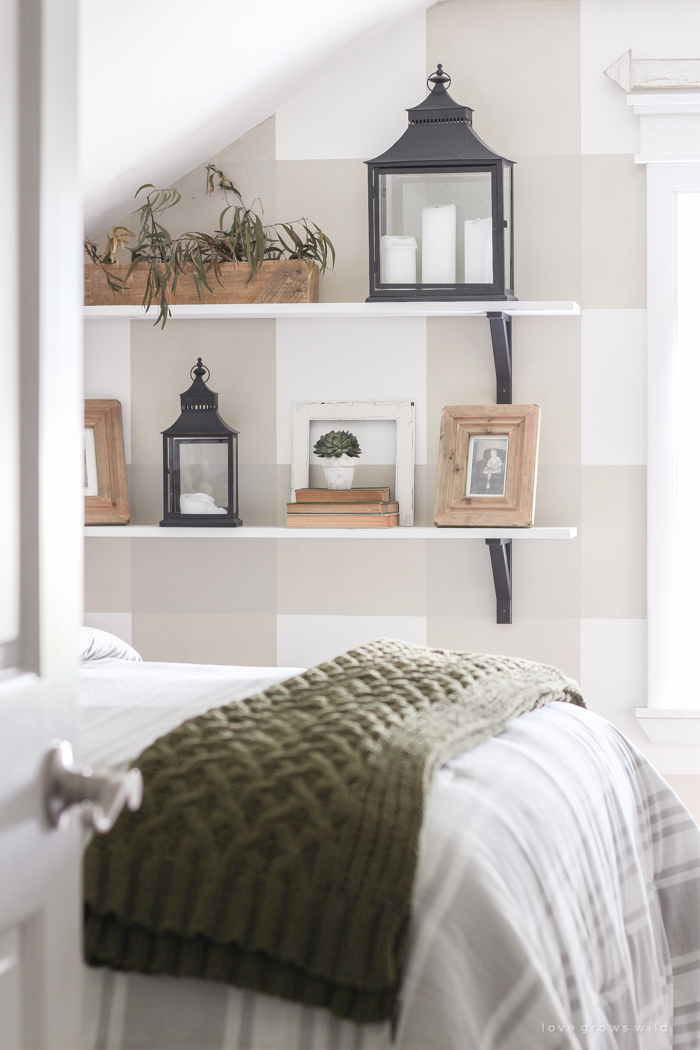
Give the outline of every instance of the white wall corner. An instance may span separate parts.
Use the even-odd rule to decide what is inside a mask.
[[[284,465],[292,463],[292,403],[297,402],[348,401],[368,402],[384,400],[413,402],[415,407],[415,464],[425,464],[427,447],[426,424],[427,409],[426,358],[427,325],[425,317],[403,318],[302,319],[295,320],[279,319],[276,325],[277,462]],[[329,355],[328,348],[332,344],[334,352]]]
[[[406,109],[422,100],[426,92],[426,11],[421,10],[367,44],[333,68],[332,76],[313,82],[276,111],[276,155],[278,160],[368,159],[384,152],[407,128]]]
[[[660,727],[655,740],[647,729],[650,718],[662,714],[667,717],[680,714],[666,711],[651,716],[644,705],[647,698],[646,668],[647,664],[647,621],[638,619],[586,618],[581,620],[580,680],[583,694],[590,709],[613,723],[654,765],[661,773],[684,774],[700,774],[700,744],[688,739],[678,743],[662,738]],[[695,711],[682,712],[687,721],[694,717]]]
[[[425,647],[427,636],[427,618],[422,616],[304,615],[277,615],[277,666],[303,666],[310,667],[381,637],[398,639]]]
[[[645,309],[615,309],[597,310],[583,309],[581,313],[581,460],[583,465],[645,465],[647,460],[647,313]]]
[[[121,402],[126,464],[131,462],[131,426],[130,321],[112,318],[103,320],[85,320],[84,325],[84,398],[89,399],[117,399]]]
[[[132,641],[132,612],[112,612],[96,613],[84,613],[84,626],[111,633],[131,645]]]

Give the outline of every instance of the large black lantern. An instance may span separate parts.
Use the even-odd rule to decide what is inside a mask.
[[[368,162],[369,192],[370,291],[368,301],[437,300],[514,300],[513,287],[512,182],[513,162],[490,150],[472,130],[472,109],[457,104],[446,91],[451,81],[440,65],[429,79],[430,93],[420,105],[408,110],[409,125],[402,137],[382,155]]]
[[[238,433],[223,421],[218,410],[218,393],[209,389],[203,377],[209,378],[209,371],[199,358],[190,373],[193,380],[191,387],[180,395],[181,411],[179,419],[163,433],[164,476],[164,517],[159,525],[169,527],[186,526],[233,527],[242,525],[238,512]]]

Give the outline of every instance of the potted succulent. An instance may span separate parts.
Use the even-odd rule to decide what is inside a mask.
[[[348,431],[332,431],[320,437],[314,446],[314,452],[318,457],[329,461],[323,467],[326,482],[329,489],[351,489],[357,460],[361,454],[361,450],[357,438]]]
[[[182,199],[176,188],[157,190],[151,183],[140,187],[135,196],[148,189],[145,201],[139,209],[140,226],[138,235],[123,225],[106,232],[106,245],[102,249],[86,238],[85,305],[107,305],[116,301],[126,305],[142,304],[146,310],[154,301],[160,309],[156,323],[166,324],[170,305],[183,303],[310,302],[318,301],[318,276],[335,263],[335,248],[330,240],[317,225],[306,218],[265,227],[260,216],[243,202],[241,195],[226,174],[213,165],[207,165],[206,193],[214,193],[217,181],[226,205],[219,218],[219,229],[213,234],[189,232],[173,238],[163,224],[163,215]]]

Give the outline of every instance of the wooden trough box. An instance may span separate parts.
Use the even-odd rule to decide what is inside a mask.
[[[301,260],[266,260],[252,278],[247,263],[220,263],[218,280],[213,270],[207,271],[207,278],[212,290],[202,289],[202,297],[198,296],[193,278],[186,273],[179,276],[176,293],[168,292],[169,305],[256,303],[295,303],[318,302],[319,270],[318,265]],[[149,264],[137,264],[123,291],[113,291],[108,284],[105,269],[115,276],[124,279],[130,264],[110,264],[103,267],[99,264],[85,263],[85,306],[114,305],[141,305],[144,298]]]

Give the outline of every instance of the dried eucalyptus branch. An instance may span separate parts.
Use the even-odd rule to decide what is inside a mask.
[[[175,188],[158,190],[153,184],[145,184],[136,191],[135,198],[144,190],[150,190],[139,209],[140,227],[138,236],[124,226],[117,226],[108,234],[106,247],[101,253],[95,243],[85,239],[85,251],[92,262],[101,265],[112,292],[122,292],[137,264],[149,265],[143,303],[146,310],[156,301],[160,311],[155,323],[164,326],[170,313],[169,295],[175,294],[179,277],[185,273],[193,278],[198,297],[202,299],[204,289],[211,290],[207,275],[212,273],[218,282],[222,284],[220,267],[222,263],[247,263],[250,271],[249,282],[265,260],[298,259],[319,263],[321,273],[335,264],[335,250],[331,241],[316,224],[304,218],[292,222],[266,226],[252,207],[246,207],[240,193],[222,170],[211,164],[206,166],[206,193],[214,193],[216,181],[227,203],[219,218],[219,229],[213,234],[189,232],[173,239],[161,220],[164,213],[179,203],[181,196]],[[110,265],[117,262],[120,249],[131,252],[130,266],[124,279],[110,273]],[[239,203],[229,204],[228,193],[234,194]],[[224,226],[224,218],[231,212],[230,225]],[[133,248],[129,242],[133,239],[137,240]]]

